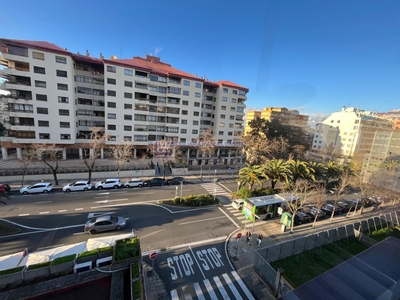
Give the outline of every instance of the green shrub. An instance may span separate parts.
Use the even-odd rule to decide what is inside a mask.
[[[20,266],[22,267],[19,267],[3,270],[0,271],[0,276],[16,273],[20,271],[24,268],[24,266]]]
[[[132,279],[140,278],[138,277],[140,276],[139,269],[139,264],[138,262],[134,262],[131,266]]]
[[[119,261],[140,256],[140,243],[138,238],[136,237],[126,239],[117,241],[116,246],[116,252],[115,261]]]
[[[236,193],[237,197],[242,199],[246,199],[252,197],[252,191],[251,191],[247,188],[245,187],[243,187],[239,189],[238,193]]]
[[[46,261],[48,262],[37,263],[39,264],[30,265],[28,266],[28,270],[38,269],[41,268],[45,267],[50,266],[51,262],[52,261]]]
[[[253,191],[252,194],[253,197],[260,196],[269,195],[273,195],[278,193],[278,190],[274,189],[273,189],[270,187],[266,188],[260,188]]]
[[[179,205],[190,206],[195,207],[208,205],[212,205],[219,202],[220,201],[216,198],[215,202],[214,200],[214,196],[209,194],[203,194],[201,195],[192,195],[185,197],[181,198],[176,196],[173,200],[173,204]]]
[[[69,255],[67,256],[61,257],[54,259],[51,263],[51,265],[56,265],[72,261],[74,261],[76,257],[76,254],[71,254],[73,255]]]
[[[99,249],[94,249],[92,250],[83,252],[79,254],[78,254],[77,258],[81,258],[91,256],[97,255],[97,254],[99,251]]]
[[[99,252],[103,252],[112,251],[113,250],[113,246],[106,246],[108,247],[99,248],[98,250]]]
[[[139,280],[132,282],[132,299],[142,299],[142,290],[141,281]]]

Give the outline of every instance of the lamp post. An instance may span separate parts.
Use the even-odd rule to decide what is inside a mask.
[[[241,184],[239,181],[237,184],[237,195],[239,193],[239,189]]]
[[[178,192],[178,186],[176,186],[176,190],[175,197],[176,199]]]
[[[214,175],[214,181],[213,179],[214,183],[213,189],[214,199],[214,203],[216,200],[216,188],[217,176],[216,178],[217,174],[217,170],[215,170]]]
[[[182,196],[183,182],[182,180],[180,183],[180,202],[181,204]]]

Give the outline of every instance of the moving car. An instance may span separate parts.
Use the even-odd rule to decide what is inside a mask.
[[[86,222],[84,229],[84,231],[93,234],[100,232],[114,230],[119,230],[125,227],[126,225],[126,221],[124,217],[112,215],[106,215],[104,216],[99,216],[92,219]]]
[[[26,195],[24,194],[37,193],[47,193],[51,191],[53,187],[51,183],[41,182],[42,183],[37,183],[33,185],[27,186],[20,189],[20,193]]]
[[[143,181],[140,179],[131,179],[131,180],[124,183],[124,187],[128,188],[135,187],[142,187],[143,185]]]
[[[107,179],[100,182],[98,182],[95,184],[95,188],[98,190],[109,188],[113,188],[116,189],[121,187],[121,183],[120,179]]]
[[[242,199],[237,199],[233,201],[231,205],[233,205],[231,206],[238,210],[242,210],[244,202],[244,200]]]
[[[91,189],[92,187],[92,183],[91,185],[89,181],[76,181],[76,182],[68,184],[64,186],[63,185],[62,191],[66,192],[77,191],[86,191]]]
[[[9,185],[7,184],[0,184],[0,193],[8,193],[11,189]]]
[[[160,178],[152,178],[154,179],[147,180],[143,182],[144,186],[149,186],[147,187],[156,186],[162,186],[166,184],[166,181],[164,179]]]
[[[167,184],[172,185],[178,185],[182,183],[183,185],[185,182],[185,178],[181,177],[175,177],[171,179],[169,179],[167,180]]]

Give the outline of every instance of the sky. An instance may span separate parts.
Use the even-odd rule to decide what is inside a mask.
[[[74,53],[84,54],[87,49],[92,57],[99,57],[101,52],[106,59],[115,54],[118,58],[144,57],[148,54],[159,56],[163,62],[169,63],[175,68],[212,80],[229,80],[249,89],[246,105],[248,109],[261,109],[265,107],[286,107],[310,115],[311,119],[321,119],[340,109],[344,106],[382,112],[400,108],[400,0],[373,1],[367,0],[249,0],[192,1],[184,0],[123,0],[113,1],[71,0],[65,1],[43,0],[2,0],[2,7],[7,9],[0,15],[0,38],[49,41]]]

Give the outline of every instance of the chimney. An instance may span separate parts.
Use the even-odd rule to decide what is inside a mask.
[[[86,51],[86,56],[89,57],[90,55],[87,49]]]
[[[102,54],[101,52],[100,54],[100,59],[104,59],[103,55]]]

